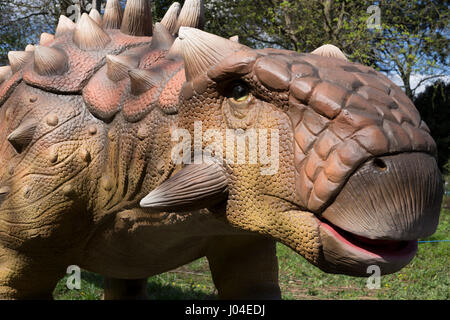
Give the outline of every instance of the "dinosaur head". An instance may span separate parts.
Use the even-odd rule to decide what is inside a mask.
[[[270,49],[254,50],[235,42],[192,28],[181,28],[170,54],[183,56],[187,81],[181,91],[178,128],[174,137],[173,161],[180,160],[182,169],[142,200],[141,205],[160,210],[183,210],[195,208],[223,208],[226,221],[235,227],[271,237],[285,244],[326,272],[365,276],[369,265],[379,265],[382,274],[395,272],[407,264],[415,255],[418,238],[428,236],[436,230],[442,196],[442,181],[435,159],[436,147],[427,127],[406,95],[385,76],[368,67],[346,61],[345,56],[333,47],[324,47],[311,54],[300,54],[291,51]]]

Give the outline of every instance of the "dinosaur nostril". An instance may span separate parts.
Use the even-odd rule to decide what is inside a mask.
[[[373,163],[376,169],[378,169],[380,171],[385,171],[387,169],[387,165],[386,164],[383,160],[379,158],[375,158],[373,161]]]

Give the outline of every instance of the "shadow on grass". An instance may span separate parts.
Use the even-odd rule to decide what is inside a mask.
[[[152,278],[149,278],[147,285],[147,293],[150,300],[217,300],[217,296],[214,294],[208,294],[193,286],[186,288],[182,288],[177,286],[165,285],[152,281]],[[104,287],[104,277],[98,274],[85,271],[81,271],[81,278],[86,282],[90,284],[94,287],[101,289]]]
[[[100,274],[93,273],[86,271],[82,271],[81,274],[81,279],[82,279],[91,284],[97,287],[102,288],[103,288],[104,284],[104,280],[103,276],[99,275]]]

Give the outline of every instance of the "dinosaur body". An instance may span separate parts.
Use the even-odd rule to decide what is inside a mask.
[[[141,279],[170,270],[203,256],[208,257],[216,286],[223,298],[280,298],[274,241],[281,241],[327,272],[364,275],[368,265],[378,264],[384,273],[396,272],[413,258],[417,238],[435,232],[443,187],[434,157],[436,146],[418,112],[403,92],[388,79],[370,68],[321,53],[303,54],[282,50],[252,50],[238,43],[191,28],[203,26],[203,1],[187,1],[179,14],[180,5],[173,5],[162,21],[153,28],[147,1],[129,1],[123,15],[118,1],[110,0],[103,19],[97,14],[84,15],[76,25],[62,16],[54,37],[42,36],[40,45],[27,51],[10,54],[11,68],[1,70],[0,101],[0,195],[0,296],[6,298],[26,298],[49,295],[68,265],[74,264],[113,279]],[[253,129],[279,138],[277,170],[270,174],[260,174],[267,164],[238,163],[232,154],[232,161],[216,163],[218,150],[227,149],[226,130],[236,130],[233,138]],[[203,134],[212,129],[223,133],[224,139],[200,140],[200,148],[211,143],[215,151],[212,163],[174,163],[174,132],[182,127],[194,137],[198,120]],[[127,282],[110,280],[105,287],[107,299],[142,295],[142,288],[133,293],[127,292]],[[378,239],[383,244],[379,248],[372,246]]]

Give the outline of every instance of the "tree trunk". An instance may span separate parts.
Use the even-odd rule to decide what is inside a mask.
[[[402,80],[404,84],[404,89],[407,96],[412,100],[413,100],[414,96],[413,91],[411,88],[410,78],[410,74],[404,74],[406,75],[402,75]]]

